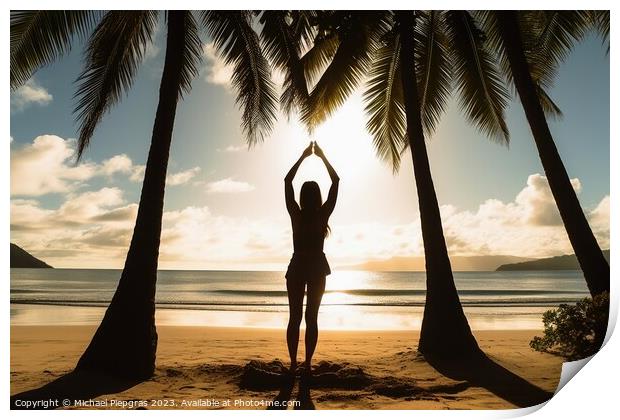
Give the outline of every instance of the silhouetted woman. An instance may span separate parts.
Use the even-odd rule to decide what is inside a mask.
[[[316,142],[311,142],[285,177],[285,196],[287,209],[291,219],[293,236],[294,251],[286,274],[290,316],[287,331],[287,341],[291,364],[291,373],[297,370],[297,353],[303,305],[304,293],[307,286],[307,296],[305,316],[306,329],[305,336],[305,350],[306,356],[304,364],[305,374],[310,374],[311,360],[318,340],[318,329],[317,320],[319,308],[325,288],[326,277],[331,271],[323,249],[324,240],[329,231],[328,220],[335,207],[338,191],[339,177]],[[314,152],[324,162],[332,182],[326,202],[322,202],[321,194],[318,184],[313,181],[304,182],[300,194],[300,207],[295,200],[292,182],[302,161]]]

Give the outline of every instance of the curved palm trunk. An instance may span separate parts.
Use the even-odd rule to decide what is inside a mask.
[[[418,350],[428,356],[447,358],[457,358],[471,355],[480,351],[463,311],[455,285],[443,232],[439,207],[434,187],[425,143],[416,83],[416,74],[414,56],[414,38],[415,18],[412,11],[398,13],[402,41],[401,58],[402,79],[408,136],[418,196],[421,225],[425,254],[427,282],[426,300]]]
[[[169,11],[168,16],[168,29],[165,60],[160,89],[158,104],[136,222],[125,264],[117,289],[101,323],[92,340],[76,366],[76,370],[96,370],[131,378],[146,379],[154,373],[157,342],[155,322],[155,295],[160,237],[162,225],[166,173],[178,98],[184,41],[184,11]]]
[[[537,96],[536,91],[523,50],[516,12],[512,11],[496,12],[500,30],[506,53],[510,63],[515,85],[533,135],[543,167],[570,241],[583,272],[587,285],[592,296],[605,292],[609,292],[610,284],[610,268],[594,236],[578,200],[551,134],[543,111]]]

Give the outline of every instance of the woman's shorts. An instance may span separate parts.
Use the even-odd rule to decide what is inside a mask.
[[[317,253],[306,253],[294,252],[291,259],[285,276],[287,279],[292,278],[314,279],[315,278],[324,277],[332,273],[325,254],[323,252]]]

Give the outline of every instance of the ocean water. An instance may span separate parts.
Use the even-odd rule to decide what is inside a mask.
[[[289,317],[284,272],[250,271],[195,271],[165,270],[158,273],[157,296],[157,321],[159,325],[200,325],[219,326],[284,327]],[[560,304],[575,302],[589,294],[581,271],[521,271],[517,272],[455,272],[455,280],[463,307],[473,329],[538,329],[542,327],[541,316],[544,311]],[[319,316],[321,329],[416,329],[420,327],[425,298],[425,272],[379,272],[335,270],[329,277]],[[117,285],[121,270],[47,269],[11,269],[11,325],[63,325],[96,324],[100,321]]]

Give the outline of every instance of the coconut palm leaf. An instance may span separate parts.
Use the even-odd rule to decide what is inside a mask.
[[[307,84],[307,86],[313,86],[320,77],[333,58],[340,43],[339,35],[334,31],[327,33],[318,32],[313,43],[311,48],[301,56],[301,61],[303,65]]]
[[[250,145],[262,141],[266,135],[270,133],[276,116],[277,99],[268,61],[263,54],[258,36],[251,26],[251,13],[243,11],[203,11],[201,14],[203,23],[213,40],[215,46],[222,56],[225,62],[234,66],[232,84],[237,90],[237,103],[242,107],[242,128]]]
[[[12,11],[10,17],[10,83],[11,89],[16,89],[27,81],[37,69],[49,64],[70,50],[74,36],[85,38],[102,14],[102,12],[92,11],[65,11],[43,10],[31,10],[29,11]]]
[[[450,49],[452,77],[460,96],[460,103],[463,110],[470,121],[493,140],[507,144],[509,140],[509,134],[504,118],[504,110],[507,105],[509,94],[506,89],[502,75],[495,62],[494,55],[490,53],[486,44],[484,34],[476,24],[472,16],[467,11],[446,11],[445,18],[448,45]]]
[[[448,58],[448,50],[443,23],[442,12],[436,11],[419,12],[417,20],[415,36],[416,40],[416,64],[418,80],[418,92],[423,125],[428,136],[434,131],[439,120],[444,111],[451,93],[451,81],[450,62]]]
[[[607,43],[607,54],[609,54],[609,50],[610,16],[610,10],[593,10],[588,12],[588,19],[591,26],[598,34],[602,39],[603,43]]]
[[[557,65],[565,60],[577,41],[582,40],[590,25],[589,16],[588,12],[584,11],[578,11],[563,10],[559,11],[543,11],[535,13],[539,16],[538,27],[531,28],[531,33],[535,34],[534,45],[525,44],[525,50],[534,53],[538,59],[547,58],[544,62],[550,61],[553,65]]]
[[[404,108],[402,85],[401,81],[400,48],[399,34],[395,31],[390,31],[384,38],[383,45],[375,51],[369,73],[369,79],[366,84],[366,89],[364,93],[365,110],[368,115],[367,128],[372,137],[377,154],[381,159],[390,162],[394,172],[398,171],[400,163],[401,152],[406,146],[406,119]]]
[[[185,21],[184,46],[182,63],[181,64],[181,78],[179,88],[179,97],[189,93],[191,89],[191,84],[194,79],[200,72],[200,65],[203,55],[203,48],[199,33],[198,26],[195,17],[191,11],[186,11],[184,15]]]
[[[289,13],[283,11],[264,11],[259,21],[262,25],[261,37],[265,53],[275,67],[284,72],[284,80],[280,101],[283,111],[289,116],[295,107],[299,110],[304,109],[308,101],[308,92],[303,65],[300,59],[301,44],[305,35],[296,34],[296,30],[304,32],[300,27],[294,28],[286,22]]]
[[[535,53],[530,50],[525,52],[531,72],[532,79],[535,84],[540,103],[546,116],[551,118],[558,119],[562,117],[562,111],[548,95],[547,90],[550,86],[554,78],[557,71],[556,67],[548,63],[544,64],[547,60],[543,58],[537,58]],[[486,36],[486,42],[489,51],[494,51],[496,61],[498,61],[504,77],[512,92],[512,94],[516,96],[511,66],[506,55],[503,43],[498,26],[495,11],[476,11],[475,16]],[[520,27],[523,28],[521,36],[527,40],[524,42],[534,48],[536,44],[536,34],[533,29],[537,24],[536,22],[540,20],[535,11],[522,11],[519,13]],[[542,87],[543,82],[547,87]]]
[[[562,118],[563,114],[561,110],[555,103],[543,87],[538,84],[535,84],[539,102],[547,118],[558,119]]]
[[[295,11],[290,11],[290,26],[294,34],[294,38],[298,40],[300,45],[301,51],[307,51],[313,44],[316,33],[316,26],[317,12],[310,10],[299,10]]]
[[[85,54],[85,68],[77,79],[78,87],[75,96],[78,100],[74,112],[79,125],[79,132],[77,158],[81,157],[84,150],[88,145],[96,127],[105,113],[121,99],[122,95],[129,90],[143,57],[147,45],[151,42],[158,15],[156,11],[111,11],[105,15],[89,39]]]
[[[301,120],[311,129],[322,122],[344,103],[348,97],[359,84],[369,68],[371,61],[371,57],[378,45],[378,41],[386,28],[383,19],[385,12],[358,11],[354,12],[336,12],[342,15],[338,19],[339,24],[336,28],[340,41],[336,51],[329,64],[311,92],[307,111],[301,114]]]

